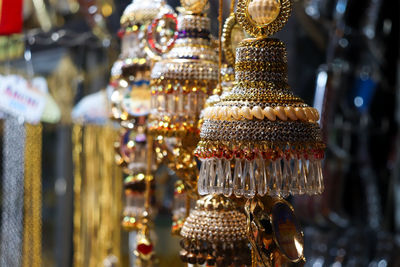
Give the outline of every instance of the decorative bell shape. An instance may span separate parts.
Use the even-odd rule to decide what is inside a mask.
[[[182,228],[181,233],[182,238],[181,243],[182,249],[180,253],[182,261],[192,264],[202,264],[206,263],[211,266],[229,266],[234,263],[235,266],[250,265],[251,259],[251,255],[249,245],[247,239],[247,228],[246,215],[240,211],[238,207],[233,200],[220,195],[210,195],[202,198],[197,201],[195,209],[191,211]]]
[[[239,0],[236,15],[239,24],[250,34],[258,38],[244,39],[236,50],[235,76],[236,84],[230,92],[222,97],[220,102],[204,110],[204,121],[202,125],[199,144],[194,153],[202,160],[198,184],[199,195],[214,194],[235,195],[239,197],[252,198],[257,195],[282,196],[304,194],[317,194],[323,192],[322,161],[324,154],[324,147],[318,122],[319,118],[318,111],[304,103],[302,99],[294,95],[288,84],[286,49],[284,43],[279,40],[266,37],[282,28],[287,21],[290,11],[290,0],[277,1],[257,0],[281,5],[276,19],[260,25],[253,20],[248,0]],[[276,10],[265,8],[264,12]],[[255,15],[261,20],[261,13]],[[264,16],[269,17],[271,13]]]
[[[173,48],[167,53],[163,55],[163,59],[155,64],[151,73],[152,104],[151,119],[149,128],[152,133],[168,137],[182,137],[191,135],[198,136],[198,119],[206,99],[217,83],[218,73],[217,55],[212,43],[210,35],[210,19],[202,12],[195,14],[186,10],[178,15],[178,36]]]
[[[177,19],[178,34],[174,45],[171,50],[163,55],[162,60],[155,63],[151,73],[151,114],[149,120],[149,131],[160,141],[160,145],[167,154],[157,154],[170,163],[168,165],[185,183],[186,189],[191,192],[195,191],[198,173],[196,162],[193,155],[193,151],[199,138],[199,132],[198,125],[200,113],[207,98],[217,83],[218,73],[217,54],[213,46],[210,33],[210,20],[203,11],[206,1],[200,1],[195,5],[189,1],[182,1],[183,9]]]

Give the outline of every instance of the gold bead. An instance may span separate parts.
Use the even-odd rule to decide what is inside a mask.
[[[280,119],[284,121],[287,121],[287,116],[283,107],[277,106],[279,107],[277,107],[274,109],[276,116]]]
[[[296,107],[295,110],[295,111],[297,118],[298,118],[303,121],[306,121],[307,119],[305,112],[303,108]]]
[[[297,117],[293,108],[291,107],[285,107],[284,109],[287,116],[289,118],[292,120],[297,120]]]
[[[247,119],[251,120],[253,117],[253,116],[250,111],[250,108],[245,106],[241,108],[239,112],[241,116],[242,116]]]
[[[275,20],[278,16],[280,12],[281,5],[279,0],[254,0],[249,3],[248,8],[248,12],[252,20],[260,26],[269,24]]]
[[[253,107],[253,108],[251,112],[252,115],[258,119],[262,120],[264,117],[261,107],[257,106]]]
[[[263,112],[265,117],[269,118],[268,119],[268,120],[273,121],[277,120],[276,119],[276,115],[274,111],[271,107],[267,107],[265,108],[264,108]]]

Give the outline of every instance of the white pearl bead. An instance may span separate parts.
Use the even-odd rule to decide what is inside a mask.
[[[240,115],[247,119],[251,120],[253,117],[253,116],[250,111],[250,108],[248,107],[242,107],[240,110]]]
[[[277,106],[279,107],[275,107],[274,111],[275,111],[276,116],[280,119],[284,121],[288,121],[286,120],[288,119],[284,109],[283,107]]]
[[[267,116],[267,119],[271,121],[275,121],[276,119],[276,115],[273,109],[274,108],[269,107],[265,107],[267,108],[264,108],[263,113],[266,118]]]
[[[253,107],[251,112],[253,116],[257,118],[258,119],[262,120],[264,117],[261,107],[257,106]]]

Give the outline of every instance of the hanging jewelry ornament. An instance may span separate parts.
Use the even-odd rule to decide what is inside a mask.
[[[218,76],[217,56],[210,40],[210,19],[203,14],[203,9],[207,2],[203,0],[195,3],[185,1],[181,2],[185,10],[178,15],[178,37],[172,49],[164,55],[162,60],[155,63],[151,73],[152,106],[149,127],[150,132],[156,136],[162,136],[165,143],[164,148],[172,154],[171,158],[177,158],[169,166],[184,180],[186,188],[191,192],[196,187],[197,175],[196,163],[192,154],[199,135],[198,124],[199,116],[206,99],[216,85]]]
[[[259,197],[247,201],[245,208],[247,214],[249,231],[249,239],[258,262],[257,266],[281,266],[289,262],[295,262],[304,261],[303,250],[304,246],[303,235],[294,213],[293,207],[287,202],[280,198],[273,198],[266,196],[261,198]]]
[[[149,77],[149,74],[151,63],[145,50],[146,46],[146,33],[148,25],[159,15],[160,11],[164,13],[173,13],[173,10],[170,6],[166,5],[164,1],[152,0],[133,0],[131,4],[125,9],[120,21],[122,29],[121,29],[119,34],[121,37],[121,53],[120,57],[124,63],[122,67],[123,75],[125,79],[130,81],[137,80],[137,76],[140,75],[144,77]]]
[[[170,6],[166,5],[164,1],[152,0],[139,1],[135,0],[126,8],[121,18],[121,28],[119,35],[121,38],[121,53],[118,60],[115,63],[111,71],[111,85],[114,89],[111,95],[112,113],[113,118],[121,122],[122,126],[132,129],[136,117],[145,116],[149,113],[150,107],[150,92],[149,87],[151,61],[159,58],[151,57],[152,53],[148,53],[147,30],[153,19],[161,15],[168,14],[173,15],[173,10]]]
[[[119,34],[122,40],[120,59],[113,65],[111,85],[114,89],[111,95],[111,111],[113,119],[119,121],[122,127],[120,140],[115,143],[117,164],[121,166],[127,176],[124,182],[126,205],[124,209],[122,224],[125,230],[131,231],[141,229],[141,217],[145,209],[144,205],[146,197],[146,182],[154,183],[151,173],[156,169],[153,159],[147,148],[150,144],[147,135],[147,120],[150,109],[150,91],[149,87],[150,69],[152,58],[144,51],[148,48],[147,41],[147,29],[153,19],[161,15],[169,18],[168,12],[174,11],[162,1],[148,1],[133,1],[125,10],[121,18],[121,30]],[[150,159],[150,174],[146,176],[149,157]],[[148,216],[153,214],[149,207]]]
[[[180,254],[182,261],[192,264],[202,264],[206,263],[211,266],[230,266],[233,262],[236,266],[249,265],[251,261],[247,238],[247,224],[245,214],[239,211],[237,206],[231,199],[218,195],[210,195],[202,198],[197,201],[195,209],[191,211],[190,215],[186,220],[182,228],[181,235],[183,239],[181,242],[182,250]]]
[[[153,266],[153,264],[157,261],[154,248],[154,245],[150,236],[151,235],[150,226],[151,222],[147,216],[146,212],[144,212],[141,223],[142,227],[139,230],[137,236],[136,248],[134,252],[135,256],[137,257],[135,266],[145,267],[149,266]]]
[[[202,160],[198,186],[199,194],[222,194],[229,196],[233,194],[240,197],[252,198],[257,195],[282,196],[304,194],[317,194],[323,192],[322,169],[321,162],[324,155],[324,148],[318,123],[319,115],[316,109],[310,107],[292,93],[287,82],[287,62],[285,44],[277,39],[266,38],[270,35],[281,29],[287,21],[291,8],[290,0],[273,1],[269,0],[253,0],[263,7],[261,13],[254,12],[257,8],[249,6],[250,0],[239,0],[236,13],[237,21],[247,32],[257,38],[243,40],[236,51],[235,74],[236,84],[230,93],[221,98],[221,102],[204,110],[204,121],[200,135],[201,139],[194,153]],[[273,21],[275,15],[279,3],[279,13]]]
[[[139,173],[140,174],[127,176],[124,180],[124,185],[126,204],[123,212],[123,216],[122,225],[125,231],[134,231],[140,229],[141,218],[140,217],[145,210],[144,204],[145,202],[145,191],[146,187],[145,174]],[[151,181],[153,182],[153,177],[150,177]],[[150,209],[150,216],[152,213]]]
[[[42,267],[42,124],[37,125],[25,124],[26,139],[25,148],[25,158],[24,199],[24,228],[22,257],[22,267],[38,267]]]
[[[103,266],[106,262],[118,260],[118,265],[124,265],[120,247],[121,241],[121,229],[120,224],[122,209],[122,203],[121,199],[122,191],[122,185],[120,181],[122,175],[121,170],[113,161],[113,147],[109,145],[116,137],[118,133],[114,128],[107,126],[88,125],[84,126],[75,124],[73,128],[73,134],[74,186],[74,234],[73,238],[74,246],[74,266],[80,267],[87,266]]]
[[[147,151],[146,149],[147,145],[146,126],[142,124],[145,120],[144,116],[137,119],[136,127],[132,129],[127,129],[123,128],[121,131],[121,134],[119,142],[115,142],[114,144],[117,154],[116,159],[117,163],[121,166],[124,172],[129,175],[137,175],[141,173],[145,173],[146,169],[147,159]],[[153,164],[153,170],[155,167]]]

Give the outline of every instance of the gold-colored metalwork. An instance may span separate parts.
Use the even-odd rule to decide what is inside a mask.
[[[325,146],[322,140],[320,129],[318,122],[319,116],[316,110],[308,106],[290,90],[287,77],[287,66],[286,51],[284,43],[278,40],[269,38],[259,39],[244,39],[237,50],[237,57],[235,67],[235,74],[236,80],[234,88],[228,93],[221,97],[219,102],[203,111],[204,119],[200,135],[201,139],[194,153],[204,162],[200,171],[198,187],[200,194],[217,193],[229,195],[243,196],[251,198],[258,194],[262,196],[266,194],[285,196],[289,194],[319,194],[323,191],[322,162]]]
[[[74,145],[73,152],[75,181],[74,188],[74,266],[79,267],[93,267],[102,266],[107,262],[117,262],[123,266],[120,247],[121,241],[121,228],[120,219],[122,208],[122,187],[121,180],[122,176],[121,169],[115,165],[113,155],[113,147],[109,145],[114,141],[118,133],[112,127],[106,126],[86,125],[88,126],[74,125],[73,132],[73,137]]]
[[[260,25],[252,19],[249,13],[248,8],[249,5],[252,0],[238,0],[236,12],[236,17],[238,22],[246,32],[254,37],[262,37],[264,38],[272,35],[282,29],[285,24],[286,24],[291,13],[291,0],[280,0],[280,10],[279,14],[276,19],[269,23]]]
[[[42,124],[37,125],[25,124],[26,134],[25,152],[24,195],[24,220],[23,243],[23,249],[22,266],[26,267],[30,266],[35,267],[42,267],[42,184],[42,132]]]
[[[204,264],[220,266],[229,266],[233,263],[237,265],[249,264],[251,260],[248,245],[246,227],[247,229],[246,217],[234,200],[220,196],[208,195],[198,200],[196,204],[196,208],[192,211],[182,227],[181,234],[183,238],[181,242],[182,250],[180,254],[182,260],[191,264]]]
[[[303,238],[303,234],[294,214],[293,207],[286,201],[281,198],[262,197],[257,197],[246,202],[245,208],[248,220],[248,237],[257,260],[257,266],[281,266],[289,262],[299,262],[305,260],[303,252],[304,243]]]
[[[198,124],[201,110],[206,99],[216,85],[218,79],[217,68],[217,56],[210,37],[210,19],[204,15],[203,7],[208,1],[182,1],[185,11],[178,15],[178,37],[173,48],[167,53],[163,55],[163,59],[154,65],[151,76],[152,100],[152,109],[149,121],[149,131],[157,140],[158,148],[162,153],[156,152],[160,160],[164,160],[168,165],[179,177],[185,181],[185,187],[192,196],[196,188],[198,171],[196,162],[192,152],[198,140]]]
[[[245,36],[243,31],[241,27],[237,22],[235,13],[231,13],[227,19],[226,20],[224,24],[221,41],[222,41],[223,51],[224,49],[225,58],[229,65],[234,66],[235,64],[235,56],[237,45]]]

